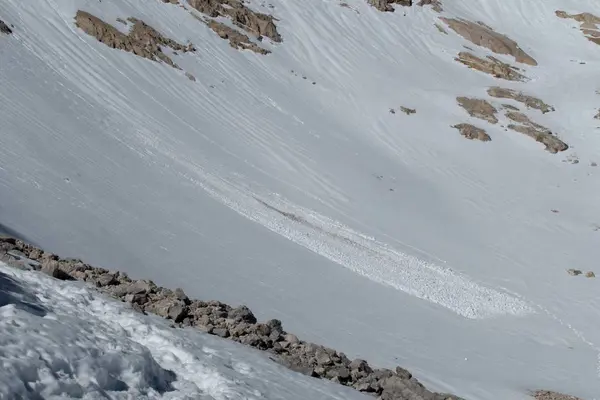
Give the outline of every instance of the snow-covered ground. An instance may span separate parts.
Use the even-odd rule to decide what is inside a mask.
[[[291,332],[382,366],[403,365],[431,388],[481,400],[525,399],[528,388],[554,389],[592,399],[600,395],[600,303],[598,279],[568,276],[565,269],[595,270],[600,254],[599,218],[600,170],[589,165],[600,160],[600,140],[593,115],[600,104],[598,71],[600,47],[586,40],[575,22],[556,18],[555,10],[600,13],[600,3],[592,0],[502,0],[444,1],[444,15],[479,20],[516,40],[540,65],[524,69],[531,82],[503,84],[540,97],[557,111],[532,118],[557,132],[572,149],[554,156],[526,136],[488,124],[491,143],[465,141],[450,125],[471,120],[456,104],[455,96],[485,96],[486,87],[502,83],[452,60],[467,42],[455,34],[442,35],[434,25],[438,16],[429,8],[414,7],[382,14],[361,0],[348,0],[349,9],[332,0],[272,1],[273,8],[253,2],[255,8],[276,15],[283,40],[268,57],[235,50],[182,8],[154,0],[0,0],[0,19],[15,25],[13,36],[0,37],[0,225],[52,251],[152,279],[165,286],[182,286],[191,296],[249,305],[260,318],[280,318]],[[174,40],[194,43],[199,51],[173,57],[175,62],[198,79],[192,83],[181,71],[108,48],[74,27],[73,17],[80,8],[115,24],[116,18],[138,17]],[[415,115],[389,114],[389,108],[415,107]],[[563,163],[567,156],[577,154],[580,164]]]
[[[242,345],[208,335],[194,329],[174,329],[162,318],[142,315],[114,300],[108,299],[79,283],[60,281],[38,273],[19,271],[0,263],[0,357],[2,364],[0,371],[0,399],[49,399],[70,398],[93,399],[200,399],[204,400],[249,399],[340,399],[365,400],[371,398],[351,389],[323,380],[313,379],[291,371],[269,360],[266,355]]]

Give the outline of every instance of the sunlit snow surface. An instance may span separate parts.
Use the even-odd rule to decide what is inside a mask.
[[[434,389],[483,400],[525,398],[526,389],[544,387],[592,398],[600,393],[598,362],[600,304],[598,280],[568,276],[566,269],[594,270],[600,257],[599,231],[600,170],[589,165],[600,160],[597,123],[600,47],[586,40],[575,22],[556,18],[555,10],[600,13],[597,1],[488,0],[443,2],[444,15],[479,20],[516,40],[540,65],[523,71],[532,81],[509,85],[461,66],[452,58],[470,44],[454,34],[444,35],[434,26],[439,15],[427,7],[401,8],[396,13],[381,13],[360,0],[348,1],[349,9],[334,1],[308,0],[300,2],[272,0],[273,8],[253,2],[255,9],[274,14],[283,40],[268,57],[234,50],[183,8],[157,1],[0,0],[0,18],[15,25],[14,35],[0,38],[0,224],[47,249],[184,289],[193,296],[249,305],[259,316],[282,319],[287,330],[382,366],[402,364]],[[499,84],[523,90],[553,105],[557,111],[543,115],[529,109],[531,118],[558,133],[573,148],[553,156],[531,139],[503,128],[471,119],[456,104],[456,95],[485,97],[486,87]],[[138,17],[174,40],[194,43],[199,51],[174,57],[174,61],[198,80],[192,83],[181,71],[108,48],[75,28],[73,15],[81,8],[117,25],[116,18]],[[485,126],[493,142],[468,142],[449,126],[463,121]],[[402,106],[418,110],[414,116],[388,112]],[[580,158],[576,166],[562,161],[571,154]]]

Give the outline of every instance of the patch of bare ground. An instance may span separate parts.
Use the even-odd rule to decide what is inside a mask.
[[[600,108],[597,113],[594,117],[595,119],[599,119],[600,121]]]
[[[527,77],[518,72],[516,68],[491,56],[488,56],[484,59],[476,56],[469,52],[460,52],[455,60],[465,65],[470,68],[489,74],[497,78],[513,81],[526,81]]]
[[[564,11],[557,10],[556,14],[559,18],[568,19],[573,19],[581,24],[580,28],[582,32],[587,38],[589,40],[599,45],[600,45],[600,17],[590,13],[570,14]]]
[[[161,47],[168,47],[176,51],[188,52],[196,50],[192,44],[184,45],[163,36],[156,30],[140,20],[133,18],[128,19],[133,25],[128,35],[121,32],[116,28],[91,14],[87,12],[79,10],[76,15],[75,20],[77,26],[89,35],[93,36],[99,41],[112,48],[130,52],[138,56],[152,60],[157,62],[161,61],[175,68],[180,69],[167,55],[163,53]]]
[[[457,97],[457,101],[460,106],[467,111],[470,116],[477,118],[482,119],[491,123],[495,125],[498,121],[496,116],[497,110],[494,106],[487,101],[483,99],[470,98],[466,97]]]
[[[532,397],[536,400],[584,400],[574,396],[565,395],[560,393],[549,391],[543,390],[539,390],[535,392],[534,392]]]
[[[484,47],[498,54],[504,54],[513,56],[517,62],[535,66],[537,65],[537,61],[520,48],[516,42],[504,35],[496,32],[491,28],[481,22],[473,22],[462,19],[439,18],[444,22],[453,30],[462,37],[476,45]]]
[[[547,128],[530,120],[529,117],[522,113],[513,111],[506,112],[506,117],[519,124],[509,124],[507,128],[526,135],[545,145],[545,149],[553,154],[564,151],[568,149],[568,145],[558,138]]]
[[[259,46],[251,41],[249,37],[222,23],[214,20],[210,20],[206,24],[223,39],[228,40],[231,47],[242,50],[250,50],[260,54],[269,54],[270,51]]]
[[[260,39],[264,36],[269,38],[275,42],[282,42],[282,38],[278,32],[274,22],[275,20],[273,16],[254,11],[244,5],[242,1],[238,0],[188,0],[188,4],[195,9],[207,15],[212,18],[221,17],[229,18],[237,26]]]
[[[12,30],[4,21],[0,20],[0,33],[5,34],[12,34]]]
[[[479,140],[485,142],[491,141],[491,137],[487,134],[485,130],[477,127],[473,125],[465,123],[460,123],[451,127],[458,129],[461,135],[468,139],[473,140]]]
[[[555,108],[547,104],[540,99],[514,90],[498,87],[490,87],[487,92],[490,96],[497,98],[513,99],[514,100],[524,104],[528,107],[539,110],[544,114],[555,110]]]

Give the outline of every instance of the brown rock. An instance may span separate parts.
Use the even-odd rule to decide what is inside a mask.
[[[228,40],[231,47],[241,50],[250,50],[256,53],[265,55],[270,53],[270,51],[259,46],[251,41],[249,37],[222,23],[212,20],[207,23],[210,28],[222,38]]]
[[[495,87],[490,87],[487,91],[488,95],[497,98],[513,99],[526,105],[527,107],[532,108],[539,110],[544,113],[555,111],[555,108],[547,104],[540,99],[511,89],[502,88],[497,86]]]
[[[276,42],[281,42],[282,38],[278,32],[275,23],[275,19],[270,15],[259,13],[252,10],[247,7],[239,0],[188,0],[189,5],[212,18],[221,17],[225,17],[230,18],[233,23],[258,37],[265,36]]]
[[[398,4],[402,6],[412,6],[413,4],[412,0],[368,0],[368,3],[376,8],[380,11],[389,12],[394,12],[394,8],[391,4]]]
[[[528,79],[517,71],[516,68],[497,59],[489,55],[485,60],[468,52],[460,52],[455,60],[471,68],[491,75],[495,77],[511,81],[524,81]]]
[[[519,123],[521,125],[509,124],[507,128],[526,135],[545,145],[545,149],[553,154],[564,151],[568,149],[568,145],[558,138],[547,128],[532,121],[523,113],[512,111],[506,113],[507,117],[515,122]]]
[[[439,13],[441,13],[443,11],[441,3],[441,0],[422,0],[417,4],[420,6],[431,5],[433,10]]]
[[[497,113],[497,109],[492,106],[488,101],[481,99],[472,98],[464,97],[457,97],[457,101],[460,106],[467,111],[470,116],[481,119],[485,120],[493,124],[497,124],[498,120],[495,115]]]
[[[184,45],[163,36],[157,31],[142,21],[134,18],[127,19],[134,24],[133,25],[129,34],[125,35],[114,27],[89,13],[79,10],[75,18],[77,26],[85,32],[111,48],[123,50],[154,61],[162,61],[175,68],[179,68],[167,55],[162,52],[161,46],[173,48],[173,50],[185,52],[190,51],[195,51],[193,45]]]
[[[463,123],[452,126],[459,130],[461,135],[468,139],[472,140],[476,139],[484,142],[491,141],[491,137],[487,134],[485,130],[466,123]]]
[[[587,12],[578,14],[568,14],[567,12],[558,10],[556,14],[559,18],[568,19],[572,19],[580,23],[580,29],[587,39],[599,45],[600,45],[600,17],[593,14]]]
[[[589,271],[585,273],[585,276],[588,278],[593,278],[595,277],[595,273],[593,271]]]
[[[523,63],[529,65],[536,66],[537,62],[520,48],[517,43],[509,38],[505,35],[495,32],[488,26],[480,22],[477,23],[461,19],[439,18],[443,21],[453,30],[462,37],[476,45],[487,48],[493,52],[499,54],[505,54],[513,56],[517,62]]]

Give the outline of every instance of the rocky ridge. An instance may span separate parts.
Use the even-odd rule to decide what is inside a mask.
[[[172,327],[194,327],[208,333],[268,352],[271,359],[293,370],[315,378],[326,379],[374,396],[381,400],[463,400],[455,395],[430,392],[406,369],[397,366],[394,370],[383,368],[379,369],[371,367],[367,361],[359,359],[351,360],[342,352],[302,340],[283,329],[281,321],[274,319],[262,323],[258,321],[250,309],[244,306],[233,307],[218,301],[203,301],[191,299],[180,289],[171,290],[158,286],[150,280],[133,280],[124,273],[91,266],[78,259],[64,259],[17,239],[0,236],[0,260],[13,267],[41,272],[58,279],[83,281],[104,293],[128,303],[138,312],[155,314],[172,321]]]
[[[181,69],[172,61],[172,59],[162,51],[162,47],[168,47],[175,51],[187,52],[196,50],[192,44],[184,45],[165,37],[156,30],[142,21],[134,18],[127,18],[132,25],[129,34],[124,34],[112,25],[85,11],[80,10],[76,12],[75,21],[76,25],[87,34],[94,37],[100,42],[114,49],[120,49],[157,62],[161,61],[177,69]]]

